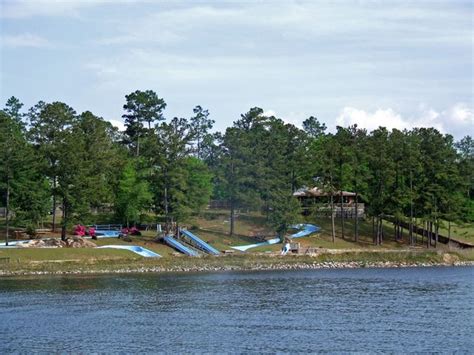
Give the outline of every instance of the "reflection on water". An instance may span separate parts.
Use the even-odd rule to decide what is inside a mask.
[[[317,351],[342,352],[398,352],[411,351],[470,352],[474,345],[472,338],[474,314],[474,289],[473,268],[423,268],[419,269],[381,269],[211,273],[205,274],[148,274],[117,276],[45,277],[0,280],[0,352],[49,352],[53,351],[84,352],[239,352],[313,352]]]

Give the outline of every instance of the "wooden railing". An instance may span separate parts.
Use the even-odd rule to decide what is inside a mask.
[[[357,218],[361,218],[365,217],[365,206],[362,202],[357,205],[357,214],[355,204],[342,204],[342,210],[340,204],[334,205],[334,214],[336,218],[340,218],[342,216],[349,219]],[[332,213],[331,205],[313,205],[311,206],[307,206],[302,208],[305,215],[312,215],[318,217],[331,217]]]

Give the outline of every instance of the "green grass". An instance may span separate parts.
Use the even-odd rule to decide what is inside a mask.
[[[0,258],[5,257],[9,257],[11,262],[24,262],[47,261],[92,261],[101,260],[124,259],[136,259],[141,258],[139,255],[122,250],[104,249],[82,248],[27,248],[23,249],[0,249]]]
[[[451,223],[451,237],[458,240],[463,241],[474,244],[474,223]],[[449,222],[442,220],[440,224],[439,233],[444,236],[448,238],[448,223]],[[422,224],[422,220],[418,220],[417,222],[420,227]]]
[[[122,250],[83,248],[0,249],[0,270],[57,271],[132,270],[143,268],[158,267],[170,270],[180,270],[184,268],[215,267],[226,266],[240,268],[252,268],[252,265],[261,264],[305,262],[348,261],[368,262],[392,261],[413,263],[418,262],[442,262],[442,253],[451,252],[443,244],[435,251],[428,251],[420,247],[414,250],[407,245],[407,230],[404,234],[404,241],[395,241],[393,237],[393,229],[388,222],[385,226],[386,237],[382,246],[374,246],[372,242],[372,226],[370,221],[360,221],[359,228],[360,234],[358,243],[354,243],[354,220],[345,220],[345,239],[341,238],[341,228],[340,221],[336,219],[336,242],[332,243],[330,219],[307,219],[306,222],[315,224],[321,227],[321,231],[310,236],[294,240],[304,247],[318,248],[322,254],[316,257],[289,256],[284,258],[267,255],[267,252],[278,253],[281,248],[281,244],[256,248],[245,254],[237,252],[230,256],[194,258],[190,258],[180,254],[166,245],[155,242],[155,231],[145,231],[142,236],[132,236],[131,243],[117,238],[105,238],[94,241],[98,246],[109,245],[138,245],[163,255],[162,259],[147,259],[129,251]],[[201,238],[220,250],[227,250],[233,246],[249,244],[257,242],[252,236],[258,235],[275,238],[275,233],[267,226],[265,217],[257,213],[239,214],[235,226],[236,234],[232,238],[228,234],[229,230],[228,211],[206,211],[203,216],[190,218],[185,225]],[[455,251],[456,258],[463,260],[474,260],[474,250]],[[8,262],[1,258],[10,258]],[[469,226],[468,231],[473,229]]]
[[[452,223],[451,228],[451,236],[459,240],[468,242],[474,244],[474,224],[458,224]],[[448,223],[444,222],[442,226],[440,226],[440,233],[447,237],[448,235]]]
[[[386,263],[410,265],[431,264],[438,264],[445,261],[445,254],[432,251],[420,250],[422,251],[392,252],[367,252],[353,253],[346,252],[338,254],[323,253],[317,256],[295,256],[289,255],[284,257],[264,254],[242,254],[214,257],[193,258],[189,257],[166,257],[159,259],[136,258],[123,255],[121,251],[112,251],[102,254],[102,258],[82,260],[63,260],[59,263],[53,260],[35,261],[37,262],[23,260],[0,264],[0,271],[6,272],[12,275],[18,274],[23,275],[35,273],[80,273],[121,272],[128,271],[132,272],[145,271],[197,271],[230,270],[270,269],[279,268],[300,267],[307,265],[318,265],[337,262],[346,263],[358,263],[358,266],[387,265]],[[468,260],[465,256],[453,253],[450,254],[451,260],[459,261]]]
[[[120,238],[103,238],[96,240],[92,241],[99,246],[110,245],[135,245],[143,247],[153,251],[163,256],[171,255],[171,254],[175,253],[175,250],[163,244],[154,241],[155,239],[155,233],[152,231],[147,231],[142,233],[142,236],[131,236],[131,242],[127,242]]]
[[[335,220],[336,241],[332,243],[332,235],[331,220],[328,218],[317,218],[315,219],[308,219],[307,222],[320,226],[321,230],[317,235],[318,239],[315,245],[327,248],[342,249],[352,248],[357,249],[363,248],[376,249],[402,249],[409,246],[408,237],[408,231],[404,230],[402,239],[397,241],[394,236],[393,225],[389,223],[384,223],[384,237],[382,245],[376,247],[373,243],[373,237],[372,222],[369,220],[359,220],[359,239],[357,243],[355,241],[355,220],[347,218],[344,222],[344,240],[342,237],[342,228],[340,219]],[[421,246],[421,236],[418,241],[418,246]]]
[[[390,222],[383,223],[385,236],[382,245],[378,246],[373,245],[372,226],[371,220],[359,220],[359,242],[355,242],[355,222],[352,218],[344,220],[344,240],[342,236],[342,228],[340,219],[335,219],[336,240],[332,243],[331,222],[329,218],[308,218],[304,222],[315,224],[321,228],[320,232],[304,238],[300,238],[295,241],[300,243],[304,247],[311,247],[333,249],[372,249],[377,250],[382,249],[404,249],[409,247],[408,230],[404,229],[402,239],[395,241],[393,226]],[[265,217],[254,213],[250,215],[241,214],[236,220],[235,226],[236,234],[232,237],[228,236],[229,230],[228,215],[227,211],[206,212],[205,217],[193,217],[187,225],[198,227],[194,232],[221,250],[237,245],[250,244],[258,242],[250,236],[261,235],[275,238],[275,233],[266,224]],[[281,249],[281,244],[256,248],[251,250],[257,252],[277,251]],[[421,243],[421,236],[417,236],[417,247],[425,247]]]
[[[258,235],[273,236],[274,234],[271,228],[266,225],[266,220],[264,216],[253,213],[249,214],[237,214],[237,218],[235,219],[234,230],[235,235],[243,238]],[[222,211],[216,212],[206,212],[203,217],[198,216],[190,218],[188,222],[188,227],[197,226],[201,229],[207,230],[224,235],[228,235],[230,230],[229,214]]]

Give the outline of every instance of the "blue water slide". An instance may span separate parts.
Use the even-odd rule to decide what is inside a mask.
[[[165,235],[164,240],[167,244],[181,252],[189,256],[199,256],[198,252],[183,244],[171,236],[166,236]]]
[[[298,225],[294,225],[290,228],[297,229],[301,229],[300,231],[290,236],[292,238],[297,238],[304,237],[311,234],[319,231],[320,227],[310,224],[296,224]]]
[[[97,248],[106,248],[117,249],[128,250],[133,252],[144,257],[161,257],[161,255],[150,250],[142,247],[141,246],[137,246],[117,245],[105,245],[107,246],[102,246]]]
[[[110,238],[119,237],[121,233],[121,231],[119,230],[96,230],[96,236],[99,238]]]
[[[301,229],[300,231],[294,234],[290,235],[290,238],[297,238],[304,237],[311,234],[319,231],[320,227],[310,224],[297,224],[290,227],[293,229]],[[266,245],[272,245],[276,244],[281,243],[280,238],[274,238],[263,242],[247,245],[231,247],[234,249],[241,251],[245,251],[249,249]]]
[[[180,232],[190,239],[191,241],[197,245],[197,247],[201,249],[207,253],[215,255],[219,255],[220,253],[219,251],[207,243],[202,240],[191,232],[187,230],[182,230],[181,228]]]

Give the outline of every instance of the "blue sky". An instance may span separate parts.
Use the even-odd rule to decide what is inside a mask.
[[[79,112],[89,110],[119,125],[125,95],[137,89],[152,89],[169,104],[164,116],[190,117],[194,106],[201,105],[209,110],[218,130],[223,130],[250,108],[255,106],[297,125],[311,115],[316,116],[333,130],[336,125],[358,124],[369,129],[379,126],[406,128],[417,126],[433,126],[458,138],[473,133],[473,5],[471,1],[195,1],[86,1],[0,0],[0,51],[1,69],[0,98],[3,104],[13,94],[30,107],[38,101],[65,101]]]

